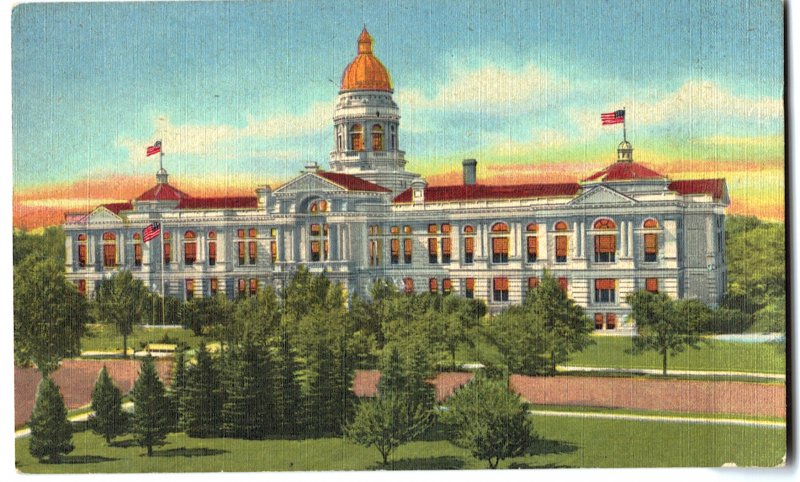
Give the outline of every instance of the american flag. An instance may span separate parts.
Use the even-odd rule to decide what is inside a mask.
[[[150,156],[161,152],[161,142],[160,140],[155,142],[152,146],[147,146],[146,156]]]
[[[143,239],[145,243],[155,238],[160,234],[161,230],[160,223],[155,222],[146,227],[143,231]]]
[[[623,123],[625,119],[625,110],[618,110],[613,112],[607,113],[602,113],[601,116],[602,125],[610,125],[614,124]]]

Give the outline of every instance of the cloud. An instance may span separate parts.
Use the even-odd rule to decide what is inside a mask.
[[[695,142],[699,144],[717,146],[754,146],[759,147],[784,146],[784,138],[782,135],[774,136],[732,136],[718,135],[696,139]]]
[[[407,108],[450,110],[479,110],[494,114],[515,114],[527,109],[543,107],[549,104],[555,96],[569,90],[569,82],[530,63],[521,69],[514,70],[489,64],[476,70],[455,70],[449,81],[440,87],[432,97],[427,97],[418,90],[410,89],[398,93],[397,100],[400,105]]]
[[[298,114],[286,112],[261,119],[250,117],[244,127],[238,127],[227,125],[206,125],[190,124],[176,125],[167,116],[160,116],[154,119],[154,135],[147,139],[136,139],[128,137],[119,137],[116,142],[119,146],[128,150],[131,162],[142,163],[149,161],[145,154],[145,147],[160,138],[165,153],[172,155],[185,155],[216,158],[218,160],[228,160],[240,157],[240,151],[236,147],[237,143],[247,140],[267,140],[295,138],[317,132],[328,127],[333,116],[333,106],[329,103],[315,103],[306,112]],[[286,151],[276,151],[275,156],[265,152],[267,157],[286,158]]]

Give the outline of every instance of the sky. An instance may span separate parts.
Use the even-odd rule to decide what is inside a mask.
[[[14,9],[11,18],[13,226],[31,228],[63,222],[63,211],[87,211],[102,203],[129,200],[154,184],[159,156],[145,157],[146,146],[161,138],[171,183],[195,196],[252,193],[258,184],[280,185],[312,161],[326,167],[334,143],[332,117],[341,74],[356,53],[356,39],[365,25],[374,38],[374,52],[390,72],[401,113],[400,148],[405,151],[409,170],[423,174],[433,184],[459,183],[462,158],[477,158],[479,183],[575,182],[614,162],[622,126],[600,126],[600,113],[626,108],[628,140],[633,144],[635,160],[674,179],[725,177],[731,197],[730,213],[784,220],[784,93],[783,4],[777,1],[490,1],[425,1],[322,1],[21,4]]]

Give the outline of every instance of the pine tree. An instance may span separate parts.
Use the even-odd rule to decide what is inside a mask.
[[[396,346],[392,346],[391,349],[382,361],[381,373],[378,388],[378,392],[380,397],[403,394],[405,393],[408,387],[408,381],[406,377],[404,363]]]
[[[164,387],[158,376],[152,358],[148,356],[142,362],[140,374],[131,392],[134,404],[134,410],[131,427],[134,437],[141,447],[147,447],[147,455],[151,457],[153,445],[163,445],[164,441],[169,430],[169,406]]]
[[[219,388],[219,378],[210,355],[206,349],[205,345],[201,342],[197,355],[196,365],[190,367],[187,371],[187,377],[185,393],[181,400],[181,424],[184,431],[191,437],[212,437],[219,434],[221,427],[222,394]]]
[[[237,347],[230,350],[225,366],[224,386],[226,390],[225,400],[222,406],[222,431],[225,436],[249,439],[260,439],[275,431],[274,394],[275,381],[273,374],[274,367],[268,348],[249,343],[241,347]]]
[[[122,410],[122,395],[120,391],[114,384],[107,371],[104,365],[100,372],[92,393],[92,398],[91,407],[94,413],[89,419],[89,424],[94,432],[104,437],[107,444],[111,444],[111,439],[126,432],[127,418],[125,414]]]
[[[168,396],[170,404],[170,429],[174,431],[179,429],[181,413],[180,407],[181,401],[185,394],[187,377],[186,372],[186,368],[185,355],[183,350],[179,350],[176,355],[174,372],[172,381]]]
[[[339,338],[334,346],[323,343],[318,344],[309,365],[309,384],[305,414],[306,430],[315,435],[341,435],[344,427],[351,419],[355,408],[355,398],[351,389],[354,368],[346,348],[346,340]]]
[[[49,377],[44,377],[39,385],[36,400],[29,425],[31,433],[31,439],[29,447],[30,454],[42,461],[58,462],[62,454],[70,453],[74,448],[71,442],[72,436],[72,427],[67,418],[67,410],[58,387]]]
[[[301,387],[298,381],[299,366],[296,360],[296,353],[291,345],[288,332],[283,330],[280,338],[275,367],[275,386],[274,395],[276,419],[276,432],[281,435],[286,436],[296,435],[299,430],[298,416],[302,408],[302,396]]]

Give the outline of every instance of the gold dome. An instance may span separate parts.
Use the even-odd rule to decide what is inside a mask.
[[[363,90],[373,90],[393,92],[392,82],[388,71],[372,52],[372,38],[365,27],[358,39],[358,54],[354,60],[347,66],[343,73],[340,86],[340,91]]]

